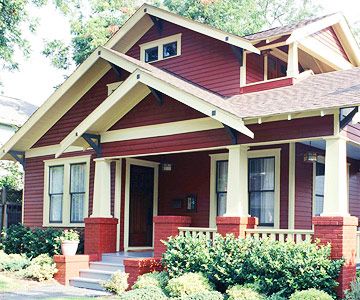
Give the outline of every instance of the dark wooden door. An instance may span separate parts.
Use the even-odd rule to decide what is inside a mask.
[[[154,185],[154,169],[150,167],[131,165],[130,168],[130,193],[129,216],[129,247],[152,247],[153,223],[153,207]]]

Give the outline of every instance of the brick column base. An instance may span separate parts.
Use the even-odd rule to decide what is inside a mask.
[[[133,259],[126,259],[124,260],[125,272],[129,274],[128,282],[129,284],[129,288],[131,288],[136,281],[138,277],[139,276],[148,273],[156,271],[162,271],[163,269],[160,258],[135,258]]]
[[[171,236],[178,236],[178,227],[186,227],[190,226],[191,222],[191,217],[187,216],[153,216],[154,230],[154,257],[159,259],[166,250],[166,246],[160,241],[167,240]]]
[[[58,281],[60,284],[67,285],[69,284],[69,279],[73,277],[78,277],[80,269],[89,269],[89,255],[78,255],[70,256],[58,255],[54,255],[54,261],[58,270],[56,274],[54,275],[54,279]]]
[[[339,259],[344,258],[345,262],[342,268],[338,279],[339,283],[337,290],[338,296],[342,299],[344,296],[344,291],[349,289],[351,281],[353,281],[356,277],[356,234],[358,223],[358,218],[350,216],[344,217],[316,216],[318,217],[313,217],[314,233],[314,239],[319,239],[321,245],[326,245],[327,243],[331,243],[331,259]]]
[[[220,216],[216,218],[217,228],[217,232],[223,236],[226,236],[226,234],[233,234],[237,237],[245,238],[245,230],[248,229],[254,229],[257,227],[258,223],[258,219],[255,217],[232,217]]]
[[[94,218],[90,217],[84,219],[85,225],[85,232],[84,237],[85,241],[84,246],[84,253],[91,256],[91,260],[101,260],[102,253],[111,253],[116,252],[116,243],[117,227],[118,219],[114,218]]]

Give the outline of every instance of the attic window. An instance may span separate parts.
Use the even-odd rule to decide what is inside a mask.
[[[140,59],[145,62],[150,63],[167,59],[181,55],[181,34],[182,33],[170,36],[160,39],[143,44],[140,45]]]

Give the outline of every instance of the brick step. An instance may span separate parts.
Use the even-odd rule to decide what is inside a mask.
[[[100,282],[103,280],[89,278],[75,277],[76,278],[71,278],[69,281],[69,285],[72,286],[82,288],[90,289],[94,290],[105,291],[105,290],[100,284]]]
[[[97,279],[105,281],[110,279],[111,277],[115,272],[116,271],[108,271],[92,269],[84,269],[80,270],[80,275],[78,275],[82,278],[86,278]]]

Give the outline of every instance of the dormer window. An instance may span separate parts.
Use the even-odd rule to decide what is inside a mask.
[[[140,59],[145,62],[150,63],[167,59],[181,55],[181,34],[178,34],[170,36],[164,38],[153,41],[140,45]]]

